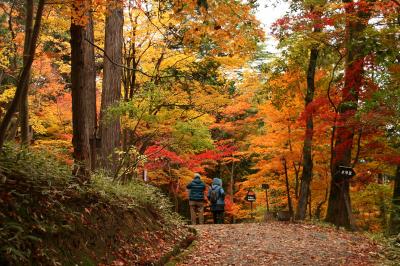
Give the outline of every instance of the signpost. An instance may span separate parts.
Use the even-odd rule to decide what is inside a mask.
[[[256,200],[256,195],[254,194],[249,194],[249,192],[246,196],[245,200],[251,202],[257,201]]]
[[[343,166],[339,166],[338,173],[338,174],[341,178],[348,179],[352,178],[356,174],[353,168],[351,167]]]
[[[269,189],[269,184],[264,184],[266,183],[262,184],[262,188],[265,189]]]
[[[267,212],[269,212],[269,206],[268,197],[268,193],[269,185],[264,183],[263,185],[262,183],[262,188],[265,189],[266,195],[266,204]]]
[[[246,201],[250,202],[251,206],[251,217],[253,220],[253,202],[256,201],[256,195],[253,191],[249,190],[246,195],[245,198]]]
[[[337,182],[336,182],[340,189],[340,201],[345,204],[346,209],[349,214],[350,224],[354,224],[353,217],[351,211],[350,202],[344,190],[345,184],[349,183],[349,181],[352,177],[356,175],[356,174],[353,168],[348,166],[340,166],[339,165],[338,170],[335,174],[337,177]]]

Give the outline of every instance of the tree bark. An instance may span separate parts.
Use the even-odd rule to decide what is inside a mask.
[[[15,113],[13,117],[12,117],[10,122],[9,125],[7,132],[6,131],[5,141],[12,141],[16,139],[18,130],[20,115],[19,117],[17,113]]]
[[[119,102],[121,96],[122,68],[113,63],[122,64],[123,31],[123,6],[112,7],[108,6],[108,14],[106,18],[105,35],[105,53],[109,56],[112,61],[104,58],[103,81],[100,121],[101,147],[102,165],[105,169],[113,171],[113,166],[116,159],[113,155],[114,149],[120,146],[120,122],[118,117],[107,117],[107,109],[118,102]]]
[[[90,162],[91,170],[94,171],[96,167],[96,138],[97,126],[96,89],[96,72],[95,59],[94,46],[85,40],[83,45],[84,51],[84,79],[83,79],[85,90],[87,94],[86,98],[88,107],[87,114],[89,133],[90,157]],[[85,39],[89,40],[90,42],[94,43],[93,19],[92,18],[91,12],[88,12],[88,23],[85,30]]]
[[[71,73],[72,109],[73,135],[72,141],[74,149],[73,154],[75,163],[73,173],[82,182],[89,180],[90,176],[91,162],[89,138],[89,117],[88,113],[90,109],[87,105],[88,101],[86,98],[89,94],[89,82],[85,80],[89,72],[88,68],[90,67],[86,57],[88,52],[85,37],[87,36],[87,32],[88,25],[83,25],[79,18],[72,18],[70,30],[71,36]],[[86,1],[84,2],[75,0],[72,5],[76,12],[78,15],[83,8],[88,8],[90,2]]]
[[[295,197],[297,201],[299,198],[299,184],[300,186],[299,178],[300,166],[301,168],[300,163],[297,168],[296,163],[294,160],[293,165],[293,166],[295,174]]]
[[[19,123],[20,121],[21,139],[21,146],[28,146],[30,142],[29,125],[29,119],[28,98],[29,86],[31,75],[31,71],[29,71],[28,76],[28,81],[23,89],[22,97],[19,108],[20,116]],[[23,64],[25,65],[27,62],[29,54],[29,48],[32,35],[33,25],[33,9],[34,7],[33,0],[26,0],[26,13],[25,32],[24,47]]]
[[[341,178],[338,174],[339,166],[352,166],[351,154],[355,129],[354,120],[358,105],[358,98],[362,86],[365,49],[362,38],[364,30],[368,21],[368,14],[363,11],[357,11],[353,1],[345,0],[346,23],[346,30],[345,43],[347,51],[345,65],[345,69],[344,86],[342,90],[342,101],[338,108],[338,117],[334,148],[332,156],[331,181],[326,221],[334,224],[338,226],[343,226],[349,229],[354,229],[354,223],[352,213],[349,189],[349,180]]]
[[[0,87],[2,85],[4,77],[5,77],[5,74],[3,70],[1,68],[0,70]],[[1,116],[1,112],[0,114]]]
[[[312,219],[312,196],[311,191],[310,189],[309,195],[309,199],[308,203],[309,207],[308,206],[309,214],[309,219]]]
[[[21,102],[23,96],[27,87],[26,85],[29,81],[29,75],[34,58],[35,53],[40,31],[42,17],[43,13],[44,5],[45,0],[39,0],[36,13],[35,22],[29,47],[29,51],[26,57],[26,63],[25,63],[18,80],[15,95],[6,113],[0,126],[0,151],[3,147],[7,130],[13,116]]]
[[[392,202],[392,209],[389,222],[389,234],[393,235],[396,234],[400,234],[400,165],[398,165],[396,169],[396,173],[394,183],[393,195]]]
[[[293,211],[292,202],[290,194],[290,190],[289,181],[288,175],[287,162],[285,158],[283,158],[282,161],[284,167],[285,181],[287,196],[288,205],[290,216],[293,220]]]
[[[326,202],[328,199],[328,187],[326,187],[324,199],[318,203],[316,209],[315,214],[315,216],[319,221],[321,217],[322,207]]]
[[[313,111],[310,107],[314,97],[315,87],[315,73],[317,64],[318,54],[318,47],[312,47],[310,54],[309,63],[307,73],[307,90],[305,100],[306,131],[305,134],[303,147],[302,174],[301,179],[300,192],[298,204],[296,212],[296,219],[300,220],[304,220],[306,216],[307,202],[309,197],[310,191],[310,185],[312,178],[312,171],[313,167],[312,152],[313,126]],[[314,32],[318,31],[316,29]]]

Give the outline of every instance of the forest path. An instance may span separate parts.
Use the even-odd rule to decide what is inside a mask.
[[[305,265],[379,265],[378,259],[381,248],[362,235],[308,224],[291,224],[274,222],[272,223],[256,223],[209,225],[199,225],[193,226],[198,232],[198,239],[188,255],[183,257],[179,265]]]

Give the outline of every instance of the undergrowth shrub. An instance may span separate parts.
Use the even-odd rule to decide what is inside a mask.
[[[136,179],[124,185],[115,182],[109,177],[103,173],[95,173],[90,182],[81,186],[71,174],[70,166],[62,162],[49,152],[37,148],[21,149],[15,145],[7,144],[0,153],[0,265],[28,265],[37,259],[50,265],[59,263],[54,261],[54,250],[43,242],[50,240],[52,235],[68,232],[72,233],[74,229],[65,221],[81,221],[82,212],[85,208],[84,204],[88,204],[87,198],[107,204],[111,210],[118,208],[122,211],[130,209],[150,209],[155,212],[161,217],[163,226],[177,226],[182,224],[179,215],[172,211],[172,207],[167,197],[163,195],[159,189]],[[66,203],[64,199],[73,199],[77,202],[83,204],[80,211]]]
[[[150,184],[146,183],[141,180],[134,179],[127,183],[122,184],[114,181],[112,178],[100,171],[93,175],[91,180],[92,182],[92,188],[106,197],[110,197],[110,199],[125,199],[129,198],[133,200],[127,203],[127,207],[152,206],[153,209],[157,210],[160,215],[164,217],[169,221],[173,223],[179,223],[183,220],[177,213],[172,211],[173,206],[170,200],[162,193],[160,189]]]
[[[0,154],[0,174],[2,182],[5,183],[7,177],[23,177],[32,181],[44,181],[51,182],[57,181],[57,183],[67,183],[71,178],[71,171],[68,165],[62,163],[51,154],[45,150],[39,149],[21,149],[14,145],[10,144],[6,144]]]

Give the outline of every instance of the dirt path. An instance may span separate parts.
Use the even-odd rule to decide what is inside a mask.
[[[181,265],[297,265],[377,265],[379,256],[380,248],[363,236],[329,228],[325,228],[313,225],[299,224],[289,224],[277,223],[260,224],[206,225],[195,226],[199,234],[199,238],[192,251],[181,260]]]

